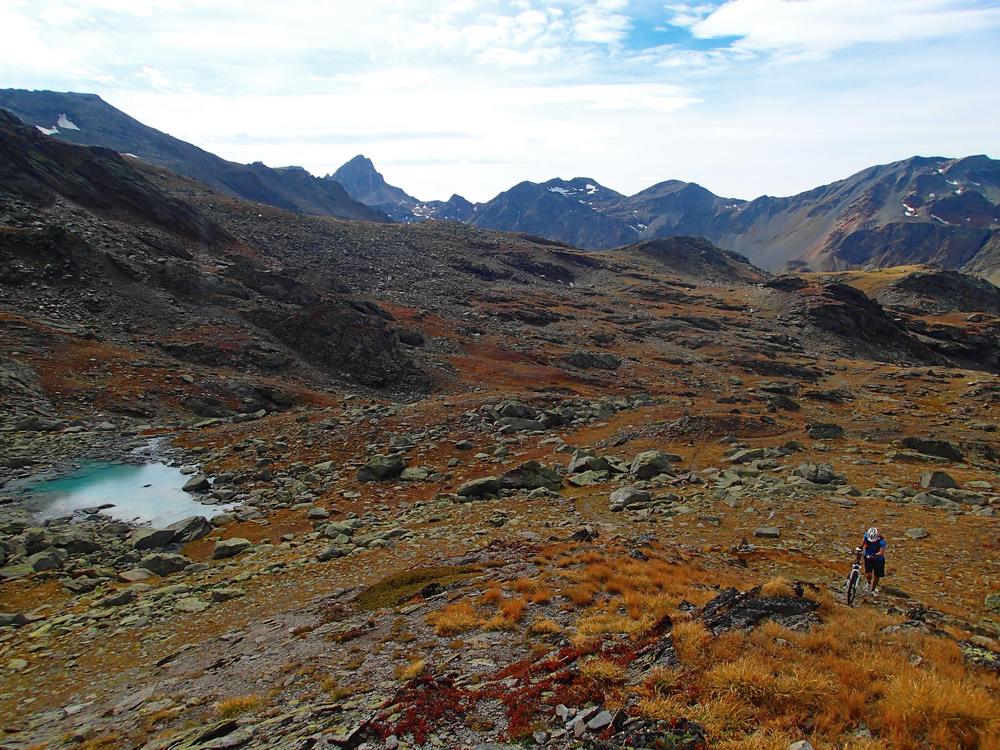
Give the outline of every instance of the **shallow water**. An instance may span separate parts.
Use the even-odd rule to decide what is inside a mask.
[[[27,497],[22,506],[34,513],[42,520],[66,516],[83,509],[112,504],[100,512],[121,520],[131,522],[148,522],[155,527],[161,527],[191,516],[200,515],[210,518],[229,506],[205,505],[194,500],[190,494],[181,489],[189,477],[181,473],[179,469],[162,463],[130,464],[89,462],[70,474],[29,484],[25,489]]]

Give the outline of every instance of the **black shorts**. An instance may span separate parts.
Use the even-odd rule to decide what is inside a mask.
[[[865,558],[864,563],[864,569],[866,574],[874,572],[877,577],[882,578],[885,576],[885,560],[882,556],[875,558]]]

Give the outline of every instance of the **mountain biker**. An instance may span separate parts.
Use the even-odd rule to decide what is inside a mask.
[[[877,527],[870,527],[863,538],[861,547],[864,555],[864,569],[869,591],[873,596],[877,596],[877,588],[880,580],[885,574],[885,551],[887,544]]]

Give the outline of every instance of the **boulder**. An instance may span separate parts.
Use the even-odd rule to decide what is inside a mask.
[[[503,474],[500,478],[500,487],[506,489],[524,489],[531,490],[541,488],[552,490],[558,490],[563,484],[562,476],[552,469],[545,466],[535,460],[524,463],[518,467]]]
[[[745,592],[740,592],[734,588],[726,589],[704,606],[698,616],[712,632],[717,634],[732,629],[747,630],[766,620],[770,620],[794,630],[807,628],[819,620],[813,612],[820,607],[819,603],[803,596],[782,596],[768,597],[760,595],[760,586]]]
[[[920,479],[920,487],[926,489],[936,488],[949,489],[957,488],[958,484],[950,475],[942,471],[932,471],[921,474]]]
[[[385,481],[399,476],[405,467],[403,457],[399,454],[391,454],[375,457],[359,469],[357,476],[358,481],[363,482]]]
[[[901,445],[906,448],[916,451],[923,454],[956,461],[962,460],[964,455],[958,446],[949,441],[938,439],[933,439],[918,437],[908,437],[901,440]]]
[[[185,544],[201,538],[209,534],[213,528],[212,524],[203,516],[191,516],[166,527],[166,530],[173,531],[172,543]]]
[[[626,507],[635,503],[646,503],[652,500],[652,495],[649,491],[633,487],[623,487],[612,492],[609,498],[609,510],[616,512],[623,511]]]
[[[621,364],[621,359],[613,354],[606,352],[595,352],[579,350],[563,356],[563,360],[574,367],[582,369],[597,369],[613,371],[618,369]]]
[[[514,431],[544,431],[548,428],[545,423],[541,421],[533,419],[509,417],[504,417],[499,420],[499,424],[508,428]]]
[[[167,528],[163,529],[143,528],[134,532],[129,539],[129,545],[138,550],[160,548],[167,546],[173,541],[175,533],[173,529]]]
[[[661,474],[673,474],[671,463],[680,460],[680,457],[660,450],[650,450],[639,454],[634,458],[630,467],[630,473],[638,479],[650,479]]]
[[[63,549],[54,547],[36,553],[28,557],[26,561],[35,572],[39,572],[58,569],[62,567],[68,556],[67,552]]]
[[[760,448],[755,448],[751,449],[746,449],[738,450],[727,458],[730,463],[739,464],[748,463],[752,461],[763,459],[766,454],[765,450]]]
[[[142,557],[139,563],[140,568],[147,570],[159,576],[165,576],[182,570],[191,564],[191,560],[183,555],[174,553],[151,553]],[[129,576],[130,580],[134,576]],[[122,577],[126,576],[123,572]]]
[[[844,430],[840,425],[825,423],[816,424],[810,425],[807,431],[807,437],[815,440],[832,439],[841,438],[844,434]]]
[[[757,538],[772,539],[778,539],[780,536],[780,530],[776,527],[759,527],[754,530],[753,536]]]
[[[915,527],[906,530],[905,535],[909,538],[916,540],[926,538],[929,534],[924,528],[920,527]]]
[[[573,453],[568,466],[568,473],[576,473],[588,470],[601,471],[607,471],[612,469],[612,465],[607,458],[600,456],[592,449],[578,449]]]
[[[467,498],[481,498],[488,495],[494,495],[498,494],[501,488],[501,478],[494,476],[489,476],[468,481],[463,484],[457,489],[457,493],[460,497]]]
[[[193,476],[183,485],[182,490],[189,493],[205,491],[210,488],[210,483],[207,476],[199,473]]]
[[[213,559],[221,559],[233,557],[238,555],[252,546],[251,542],[244,538],[234,537],[228,539],[217,541],[213,551]]]
[[[327,561],[345,556],[348,553],[340,546],[335,544],[327,547],[318,554],[316,559],[321,562]]]
[[[400,479],[404,481],[424,481],[430,476],[430,472],[426,469],[422,467],[407,467],[400,473]]]
[[[805,462],[800,464],[793,470],[793,474],[815,484],[831,484],[837,477],[830,464],[817,464],[809,462]]]

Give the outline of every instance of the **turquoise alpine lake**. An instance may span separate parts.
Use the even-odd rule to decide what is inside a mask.
[[[188,478],[178,468],[162,463],[132,464],[100,462],[88,462],[72,473],[57,477],[29,483],[24,488],[26,498],[21,505],[42,520],[68,516],[77,511],[102,507],[100,512],[120,520],[135,523],[148,523],[155,527],[162,527],[191,516],[201,515],[210,518],[231,506],[207,505],[198,502],[181,489]]]

